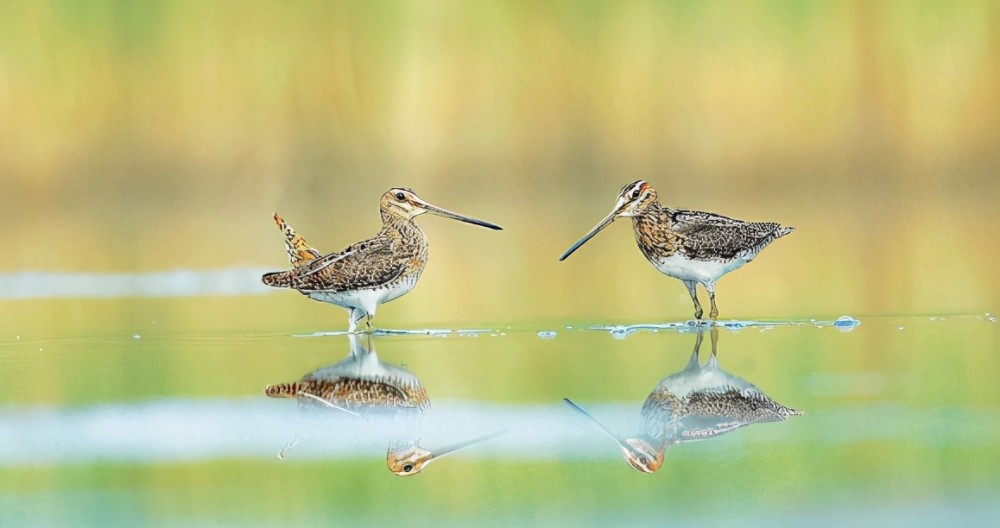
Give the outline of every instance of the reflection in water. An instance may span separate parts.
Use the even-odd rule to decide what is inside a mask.
[[[350,355],[336,364],[319,369],[305,375],[299,381],[270,385],[265,388],[265,394],[270,397],[298,399],[300,405],[309,403],[342,411],[363,419],[374,425],[386,425],[390,436],[387,452],[387,467],[394,473],[401,476],[416,474],[433,461],[473,444],[491,438],[495,435],[475,439],[432,452],[418,446],[418,440],[424,412],[430,408],[430,402],[423,386],[413,374],[399,367],[379,361],[368,335],[368,349],[357,336],[352,334],[348,336],[351,347]],[[298,442],[296,437],[282,449],[279,459]]]
[[[712,354],[708,362],[703,366],[698,362],[703,333],[699,330],[690,360],[684,369],[663,379],[646,399],[641,411],[641,433],[636,437],[622,440],[609,429],[572,401],[565,399],[567,404],[590,419],[621,447],[626,462],[637,471],[652,473],[661,467],[666,448],[685,442],[715,437],[753,423],[782,421],[791,416],[804,414],[775,402],[750,382],[726,372],[719,367],[717,355],[718,328],[711,328]]]

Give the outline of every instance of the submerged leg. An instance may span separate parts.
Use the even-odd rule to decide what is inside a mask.
[[[288,452],[298,444],[300,438],[297,433],[292,439],[287,442],[277,454],[277,458],[280,460],[284,460]]]
[[[701,306],[697,297],[696,288],[697,283],[693,281],[683,281],[688,290],[693,302],[695,309],[694,318],[700,320],[703,314],[703,310]]]
[[[699,360],[700,350],[703,339],[703,328],[699,326],[696,329],[696,341],[690,357],[687,369],[697,369],[699,365]]]
[[[363,310],[356,308],[352,308],[349,313],[349,326],[348,333],[355,333],[357,329],[358,322],[367,315]]]
[[[713,321],[717,319],[718,315],[718,310],[716,305],[714,287],[714,282],[707,282],[709,283],[704,283],[704,285],[709,294],[711,305],[709,316]]]

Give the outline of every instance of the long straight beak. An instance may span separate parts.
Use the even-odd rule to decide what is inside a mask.
[[[421,205],[426,211],[436,215],[476,225],[495,230],[502,230],[502,227],[498,225],[474,218],[462,215],[436,206],[421,200]]]
[[[632,451],[631,447],[623,441],[608,428],[603,424],[582,408],[567,398],[563,398],[563,401],[575,410],[596,424],[601,431],[610,438],[623,449],[627,451]]]
[[[600,231],[612,223],[618,215],[619,209],[617,206],[615,210],[602,220],[591,230],[579,240],[562,255],[559,260],[563,261],[585,243],[593,237]]]
[[[485,436],[480,437],[457,444],[433,452],[427,462],[427,464],[433,461],[447,456],[467,447],[495,438],[506,433],[506,430],[502,430]]]

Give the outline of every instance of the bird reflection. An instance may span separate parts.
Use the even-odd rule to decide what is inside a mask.
[[[699,356],[704,331],[698,331],[693,352],[687,366],[682,370],[663,379],[648,396],[641,410],[641,433],[635,437],[622,439],[584,410],[567,398],[566,403],[589,419],[618,444],[627,463],[635,470],[646,473],[652,473],[661,467],[667,449],[680,443],[716,437],[752,423],[783,421],[791,416],[798,416],[804,413],[775,402],[754,385],[721,369],[717,359],[718,328],[711,328],[712,355],[704,366],[699,363]]]
[[[391,422],[392,437],[387,450],[387,466],[395,475],[406,476],[417,474],[432,462],[465,447],[491,438],[496,435],[478,438],[432,452],[419,446],[418,439],[424,413],[431,406],[426,391],[416,376],[401,367],[381,362],[371,344],[371,335],[367,336],[368,348],[353,334],[348,336],[352,353],[338,363],[310,372],[297,381],[270,385],[265,388],[265,394],[270,397],[296,399],[302,405],[312,404],[337,410],[368,420],[386,418]],[[296,443],[296,438],[278,454],[282,459],[285,452]]]

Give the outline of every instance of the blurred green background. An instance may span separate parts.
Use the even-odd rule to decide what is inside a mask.
[[[563,264],[556,257],[609,210],[620,185],[642,177],[652,182],[665,204],[796,226],[797,233],[772,245],[754,264],[720,282],[719,302],[723,317],[788,317],[835,314],[984,312],[1000,301],[996,211],[1000,178],[1000,3],[987,1],[522,2],[8,1],[0,2],[0,210],[4,215],[0,272],[31,270],[112,272],[244,266],[282,268],[288,264],[270,213],[279,210],[313,245],[330,252],[378,231],[377,199],[389,186],[408,186],[433,203],[505,225],[500,234],[432,217],[420,219],[431,240],[431,261],[418,289],[379,314],[392,322],[581,317],[687,317],[691,310],[683,286],[660,275],[639,255],[629,228],[616,224]],[[330,314],[330,307],[294,298],[296,312]]]
[[[317,524],[347,519],[381,525],[402,520],[439,526],[442,511],[457,525],[509,524],[511,520],[587,525],[723,519],[760,525],[932,524],[991,515],[1000,484],[1000,457],[996,441],[998,344],[994,314],[1000,298],[997,204],[1000,197],[1000,3],[992,1],[464,2],[0,1],[0,280],[24,270],[106,273],[287,267],[281,236],[270,217],[277,210],[316,247],[331,252],[378,231],[378,198],[389,186],[408,186],[432,203],[501,224],[499,233],[433,217],[419,219],[431,242],[430,262],[416,290],[378,311],[381,328],[501,328],[509,335],[477,338],[378,337],[380,357],[420,375],[435,406],[466,402],[529,407],[555,405],[566,395],[583,403],[641,403],[660,378],[684,366],[692,336],[641,333],[619,342],[587,324],[689,319],[691,303],[682,285],[657,273],[638,252],[626,221],[614,225],[561,264],[557,256],[610,210],[619,187],[641,177],[651,182],[665,204],[798,227],[750,265],[719,282],[722,318],[822,319],[850,313],[864,322],[850,333],[811,325],[726,332],[719,347],[723,365],[807,416],[677,448],[659,475],[638,476],[613,457],[566,461],[557,450],[536,459],[456,457],[413,479],[395,479],[381,459],[276,462],[277,445],[259,445],[260,457],[147,463],[97,460],[42,463],[7,451],[0,465],[0,518],[21,525]],[[346,328],[344,311],[283,291],[266,297],[0,300],[0,424],[10,431],[35,431],[31,416],[134,403],[231,400],[265,408],[264,384],[288,381],[341,358],[348,350],[342,337],[299,339],[289,335]],[[555,340],[538,339],[540,328],[559,331]],[[75,438],[37,438],[43,446]]]

